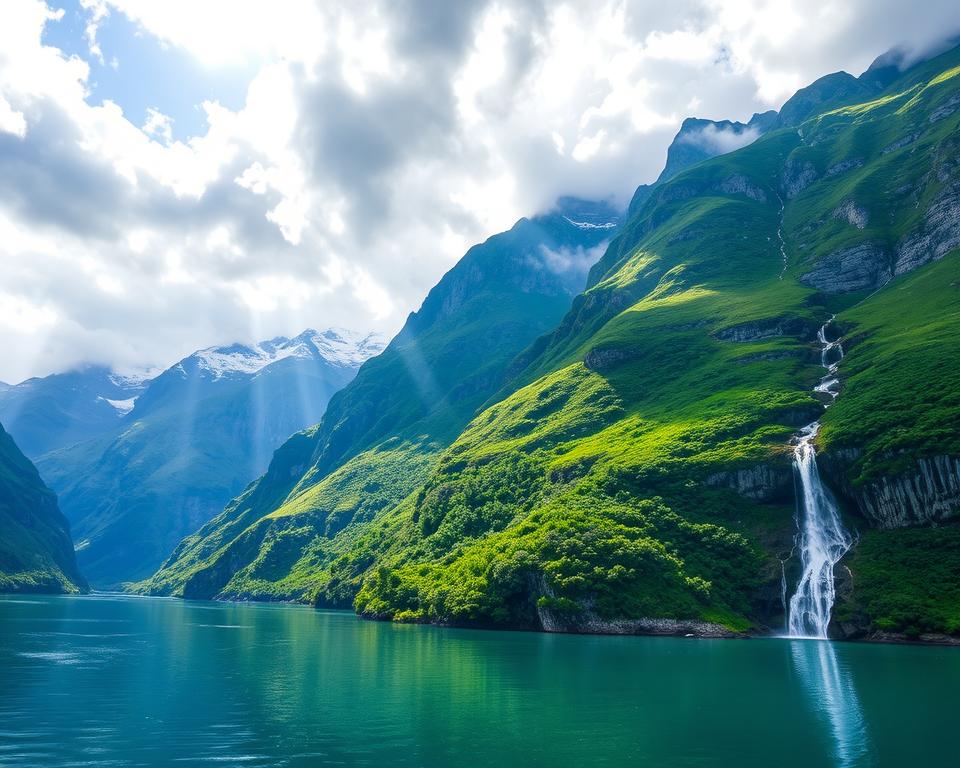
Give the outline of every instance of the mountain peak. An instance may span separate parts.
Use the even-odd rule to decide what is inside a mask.
[[[343,328],[331,328],[321,331],[309,329],[292,338],[280,336],[251,345],[239,343],[202,349],[181,361],[178,365],[184,376],[196,370],[214,380],[227,377],[253,375],[270,365],[286,358],[319,358],[331,364],[341,366],[356,366],[382,350],[386,343],[381,336],[373,333],[363,334]]]

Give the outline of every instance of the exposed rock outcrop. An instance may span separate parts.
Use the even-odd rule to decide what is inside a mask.
[[[847,221],[851,226],[855,226],[858,230],[863,230],[869,222],[869,216],[867,211],[852,200],[846,200],[833,211],[833,217]]]
[[[734,632],[719,624],[691,619],[647,618],[633,619],[604,619],[588,611],[574,617],[560,617],[545,608],[538,607],[538,615],[542,631],[553,633],[601,634],[616,635],[646,635],[706,638],[730,638],[747,637],[745,634]]]
[[[887,154],[909,145],[918,139],[921,134],[919,132],[915,132],[898,139],[888,145],[881,150],[881,154]]]
[[[955,94],[931,113],[928,120],[931,124],[950,116],[960,108],[960,94]]]
[[[850,159],[842,161],[828,168],[825,174],[826,177],[834,176],[856,168],[862,167],[864,163],[863,159],[858,158],[856,159]]]
[[[935,524],[953,517],[960,511],[960,459],[946,456],[918,459],[915,472],[892,477],[885,477],[860,489],[855,498],[859,509],[878,528],[897,528],[910,526]]]
[[[802,163],[797,160],[792,159],[787,162],[784,172],[782,185],[786,198],[793,199],[811,184],[818,179],[819,175],[813,164],[808,161]]]
[[[945,455],[918,459],[911,471],[897,475],[888,476],[860,485],[855,485],[848,479],[850,463],[858,457],[858,451],[848,449],[834,452],[822,457],[821,467],[842,496],[853,505],[873,527],[884,529],[932,525],[955,518],[960,512],[960,458]]]
[[[960,247],[960,184],[945,188],[930,206],[919,229],[903,239],[897,249],[894,271],[895,276],[904,274],[932,261],[938,260],[955,248]]]
[[[843,293],[880,287],[891,278],[890,259],[881,247],[871,243],[865,243],[836,251],[822,258],[813,270],[803,275],[800,279],[802,283],[827,293]]]
[[[596,348],[589,351],[584,358],[584,364],[588,369],[598,372],[605,371],[631,359],[636,356],[636,352],[628,348]]]
[[[722,341],[745,342],[755,341],[787,336],[794,336],[803,339],[812,339],[815,335],[815,331],[809,323],[801,318],[785,318],[781,317],[747,322],[721,329],[713,333],[714,337]]]
[[[718,189],[725,194],[736,195],[743,195],[755,201],[763,202],[767,202],[767,196],[763,189],[753,183],[746,177],[740,174],[733,174],[725,179],[719,184]]]
[[[717,472],[707,477],[705,482],[709,487],[720,488],[728,488],[747,498],[763,501],[768,501],[788,495],[792,488],[792,470],[787,466],[773,466],[764,464],[753,467]]]

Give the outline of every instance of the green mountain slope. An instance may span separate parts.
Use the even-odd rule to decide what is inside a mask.
[[[485,406],[461,428],[443,420],[451,441],[438,441],[425,456],[389,407],[377,452],[363,457],[350,480],[340,460],[365,441],[363,423],[339,435],[333,420],[275,459],[273,495],[259,487],[256,504],[242,505],[195,540],[186,542],[147,588],[200,596],[270,593],[270,584],[299,584],[299,594],[381,618],[584,631],[687,631],[709,633],[783,626],[782,580],[796,581],[795,524],[790,438],[824,411],[821,401],[811,393],[821,375],[816,330],[834,314],[850,355],[839,366],[843,391],[825,416],[818,447],[827,474],[862,542],[844,561],[852,576],[840,583],[839,632],[958,632],[955,584],[960,575],[953,522],[960,506],[960,466],[955,443],[960,367],[955,363],[960,329],[954,296],[960,273],[960,52],[957,49],[902,73],[869,70],[862,78],[831,77],[802,92],[782,126],[742,149],[695,165],[635,197],[630,216],[555,329],[536,340],[476,402]],[[241,506],[250,516],[224,535]],[[889,591],[887,574],[910,574]],[[924,546],[937,553],[936,563],[923,557]]]
[[[553,214],[519,221],[512,229],[472,248],[432,291],[383,353],[367,362],[353,382],[333,398],[320,426],[294,437],[277,452],[267,473],[199,532],[183,541],[158,574],[140,588],[154,592],[202,596],[303,597],[318,590],[317,563],[329,563],[331,542],[344,528],[368,521],[415,489],[427,476],[441,450],[452,441],[486,399],[504,383],[508,362],[536,337],[553,327],[584,283],[587,268],[596,258],[595,250],[616,224],[616,213],[605,207],[565,200],[565,208]],[[336,602],[351,599],[333,591],[323,598]]]
[[[823,446],[856,445],[848,489],[836,481],[852,515],[859,514],[856,481],[878,455],[874,473],[916,468],[927,456],[956,455],[954,424],[960,368],[950,357],[959,330],[951,299],[958,274],[957,204],[956,140],[958,94],[954,52],[908,73],[875,102],[815,117],[798,127],[770,134],[739,152],[703,163],[654,190],[592,272],[590,287],[516,380],[526,385],[480,415],[448,450],[420,494],[392,513],[392,546],[366,555],[377,563],[357,597],[357,609],[374,615],[447,621],[613,629],[614,620],[650,617],[714,621],[734,628],[782,622],[779,588],[782,558],[790,579],[793,514],[789,437],[821,409],[809,392],[820,375],[812,341],[817,327],[838,309],[841,326],[851,332],[851,354],[840,370],[846,386],[824,421]],[[857,593],[857,571],[844,603],[858,607],[847,631],[906,628],[895,609],[878,616],[872,609],[878,589],[869,582]],[[923,362],[920,347],[939,358],[928,399],[911,397],[908,382]],[[942,582],[913,576],[900,599],[910,605],[938,603]],[[891,564],[897,546],[854,551],[852,567],[877,574]],[[893,296],[914,286],[915,328],[890,324]],[[946,482],[936,500],[948,520],[960,500]],[[896,278],[936,258],[942,261],[907,278]],[[861,515],[850,524],[866,529],[877,521]],[[778,229],[783,236],[787,267],[783,268]],[[949,629],[931,617],[926,628]]]
[[[14,592],[75,593],[87,590],[87,584],[77,569],[68,523],[58,509],[56,497],[44,484],[32,463],[22,454],[8,433],[0,425],[0,592]]]

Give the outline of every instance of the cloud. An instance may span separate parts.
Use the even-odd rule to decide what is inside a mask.
[[[719,127],[714,124],[708,124],[702,128],[685,134],[680,138],[680,142],[696,146],[715,154],[727,153],[748,145],[757,139],[760,135],[758,130],[753,128],[737,129],[733,127]]]
[[[781,103],[798,87],[839,68],[859,73],[883,50],[900,44],[907,60],[929,50],[959,27],[952,1],[930,0],[921,15],[896,0],[804,2],[684,0],[669,4],[635,0],[507,0],[452,3],[441,0],[364,0],[348,3],[166,0],[79,0],[82,16],[73,56],[45,42],[64,16],[38,0],[6,0],[0,34],[0,259],[1,379],[13,380],[93,361],[123,367],[167,365],[195,348],[334,325],[392,332],[466,248],[566,195],[627,200],[636,186],[658,176],[668,143],[694,103],[699,117],[739,120]],[[91,85],[115,53],[110,25],[122,17],[135,32],[125,44],[121,67],[136,81],[138,63],[137,40],[158,40],[179,71],[221,72],[248,80],[243,103],[219,101],[217,92],[195,107],[205,122],[196,134],[176,139],[172,128],[194,123],[167,106],[159,90],[146,116],[132,122],[119,91],[115,102],[94,100]],[[727,150],[749,141],[750,135],[713,129],[691,138]],[[545,266],[580,271],[595,254],[544,254]]]

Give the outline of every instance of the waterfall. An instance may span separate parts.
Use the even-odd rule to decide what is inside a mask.
[[[782,280],[787,269],[788,263],[785,240],[783,234],[783,225],[785,210],[785,202],[778,192],[777,196],[779,204],[778,224],[777,235],[782,264],[778,279]]]
[[[805,427],[801,432],[794,449],[794,466],[800,489],[800,502],[797,515],[798,542],[802,571],[798,586],[789,603],[788,636],[827,639],[827,632],[835,597],[834,568],[852,544],[852,538],[842,525],[836,500],[821,480],[817,466],[814,443],[820,428],[819,420]],[[827,340],[827,330],[833,320],[832,316],[819,330],[818,339],[821,345],[821,363],[828,371],[813,391],[828,394],[832,399],[838,395],[839,385],[836,370],[843,353],[839,340],[831,342]]]

